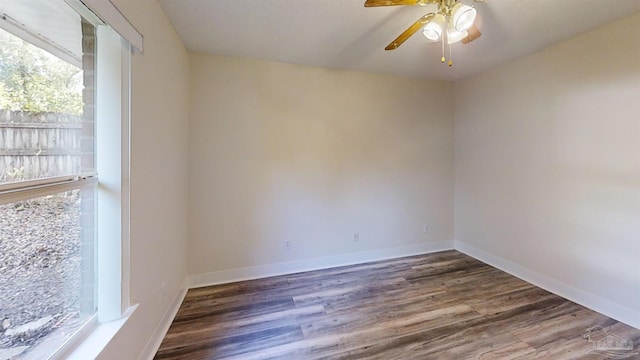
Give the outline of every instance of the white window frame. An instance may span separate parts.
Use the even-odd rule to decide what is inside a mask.
[[[96,61],[96,163],[99,176],[98,187],[97,231],[98,241],[98,310],[96,319],[85,327],[81,332],[51,359],[76,359],[80,360],[96,358],[112,338],[136,310],[137,305],[131,307],[129,297],[129,273],[130,145],[130,67],[131,47],[106,25],[98,25],[96,29],[97,42]],[[119,117],[120,121],[113,121]]]
[[[98,255],[97,260],[97,314],[68,341],[53,354],[49,359],[85,359],[97,357],[111,339],[134,312],[138,305],[131,306],[129,296],[129,234],[130,194],[130,59],[134,48],[142,53],[143,37],[110,1],[64,0],[84,18],[96,27],[96,77],[95,82],[96,170],[99,175],[97,180],[95,173],[21,182],[17,184],[0,184],[0,203],[13,202],[81,187],[97,181],[97,209],[96,230]],[[112,28],[105,24],[113,24]]]
[[[143,52],[144,39],[143,36],[119,10],[111,1],[99,0],[81,0],[83,4],[113,29],[136,50],[141,53]],[[70,3],[80,1],[78,0],[64,0]]]

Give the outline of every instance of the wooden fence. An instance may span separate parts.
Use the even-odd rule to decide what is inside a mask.
[[[82,164],[82,147],[83,125],[82,116],[51,113],[34,113],[4,110],[0,110],[0,183],[64,175],[80,172]]]

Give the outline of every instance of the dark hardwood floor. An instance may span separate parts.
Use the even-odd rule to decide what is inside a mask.
[[[640,331],[550,293],[456,251],[417,256],[188,290],[189,292],[154,359],[290,359],[603,359],[617,355],[639,360]],[[614,349],[607,353],[595,341],[605,339],[607,334],[631,341],[634,350]],[[585,338],[586,330],[595,326],[602,326],[593,330],[590,338]],[[601,353],[589,352],[595,349]]]

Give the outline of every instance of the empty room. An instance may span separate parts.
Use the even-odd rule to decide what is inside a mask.
[[[640,0],[246,0],[0,0],[0,359],[68,359],[640,359],[640,39]]]

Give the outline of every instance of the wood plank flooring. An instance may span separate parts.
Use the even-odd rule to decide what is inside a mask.
[[[588,328],[599,326],[633,343],[635,349],[621,353],[631,359],[639,359],[640,331],[550,293],[456,251],[437,253],[195,289],[189,291],[154,359],[224,360],[281,359],[518,359],[605,359],[600,353],[589,353],[595,345],[583,336]]]

